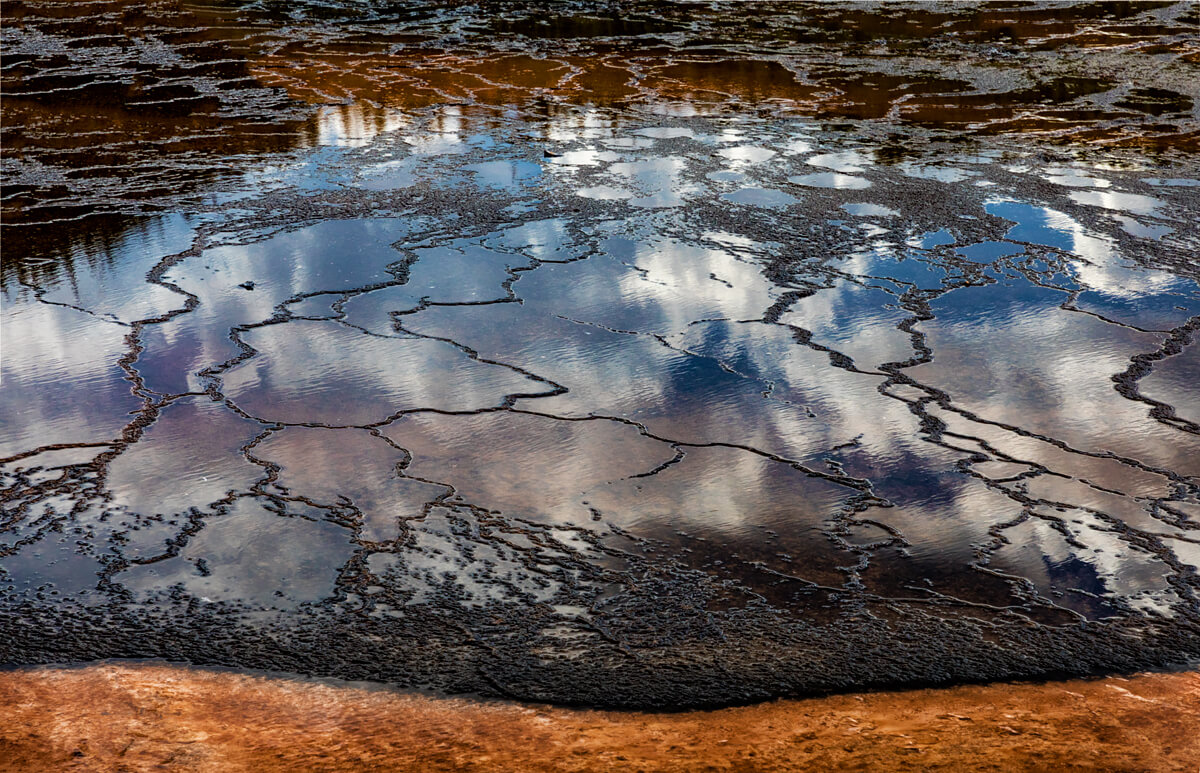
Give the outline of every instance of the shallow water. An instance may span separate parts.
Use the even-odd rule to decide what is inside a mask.
[[[868,38],[791,46],[744,28],[746,40],[697,49],[687,34],[710,34],[722,19],[674,5],[664,19],[461,14],[418,6],[410,18],[345,18],[345,8],[304,7],[292,28],[255,6],[203,11],[99,2],[94,19],[150,18],[132,28],[166,48],[129,49],[88,37],[49,4],[23,3],[5,40],[18,53],[51,38],[95,58],[78,78],[117,73],[96,99],[142,117],[136,68],[182,67],[201,105],[136,124],[162,137],[121,147],[76,125],[22,122],[61,105],[77,84],[35,92],[34,84],[67,77],[40,53],[17,56],[13,79],[28,95],[5,101],[6,134],[21,140],[6,161],[4,296],[0,659],[15,664],[116,657],[160,657],[562,702],[631,706],[714,704],[855,687],[1147,668],[1200,657],[1200,415],[1198,165],[1187,144],[1197,116],[1179,99],[1136,120],[1104,105],[1148,97],[1136,89],[1081,81],[983,90],[1002,117],[974,119],[966,142],[956,120],[911,119],[908,106],[953,96],[962,111],[982,111],[981,89],[874,77],[865,87],[826,70],[832,51],[911,70]],[[1027,79],[1037,81],[1046,42],[1133,61],[1159,45],[1166,80],[1192,65],[1194,10],[1166,3],[991,10],[842,8],[844,30],[866,29],[887,14],[958,30],[943,41],[991,78],[1006,70],[984,46],[992,15],[1010,20]],[[1094,97],[1082,136],[1026,125],[1036,113]],[[830,10],[803,6],[766,14],[773,35],[798,13],[819,28]],[[1034,140],[998,125],[1018,113]],[[950,54],[924,53],[926,65],[946,67]],[[103,151],[112,167],[75,161]],[[192,73],[191,55],[222,76]],[[637,73],[604,81],[600,67]]]

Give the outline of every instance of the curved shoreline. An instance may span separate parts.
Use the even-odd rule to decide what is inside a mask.
[[[656,714],[573,709],[402,693],[371,686],[342,685],[163,665],[107,663],[77,668],[35,668],[0,673],[0,771],[66,770],[135,771],[167,768],[176,771],[365,770],[411,771],[462,770],[536,771],[833,770],[1195,770],[1200,763],[1200,674],[1193,672],[841,695],[707,711]]]

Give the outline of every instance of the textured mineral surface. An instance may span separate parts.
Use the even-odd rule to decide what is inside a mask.
[[[1193,663],[1200,657],[1200,213],[1198,8],[1190,3],[797,4],[564,6],[561,14],[519,5],[11,1],[4,4],[3,354],[0,375],[0,661],[10,666],[148,657],[563,704],[647,709],[714,706],[866,688],[1137,671]]]
[[[1193,773],[1200,764],[1200,674],[1153,674],[1032,684],[999,684],[773,701],[753,706],[665,714],[587,710],[408,694],[374,688],[153,665],[107,664],[80,669],[41,669],[0,673],[0,771],[47,770],[136,773],[166,769],[188,773],[257,773],[271,771],[497,771],[507,773],[590,773],[594,771],[793,773],[797,771],[1093,771],[1097,773]]]

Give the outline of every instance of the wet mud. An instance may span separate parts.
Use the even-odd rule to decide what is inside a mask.
[[[6,4],[3,409],[0,422],[0,660],[9,665],[152,657],[575,705],[651,708],[710,706],[874,687],[1136,671],[1200,659],[1200,248],[1193,6],[1161,3],[993,6],[781,6],[723,33],[721,12],[668,4],[646,13],[546,16],[507,6],[472,12],[418,4],[405,11],[302,4],[286,19],[268,7],[95,3],[83,11],[32,2]],[[79,26],[98,21],[130,29],[137,50]]]

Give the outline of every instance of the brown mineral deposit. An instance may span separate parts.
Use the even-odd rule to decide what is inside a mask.
[[[573,709],[426,696],[380,689],[168,666],[107,663],[83,668],[43,668],[0,672],[0,770],[5,771],[355,771],[906,771],[1196,771],[1200,765],[1200,673],[1149,674],[1043,683],[1000,684],[833,696],[706,711],[656,714]]]

